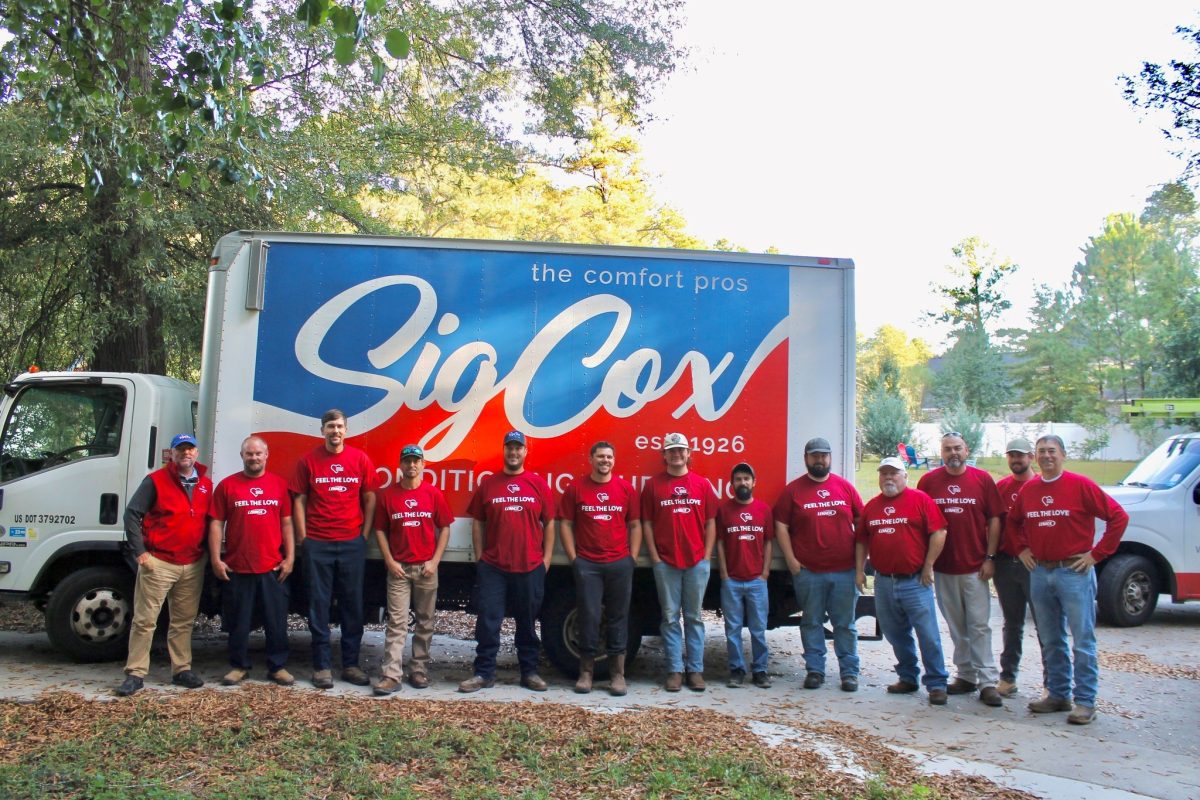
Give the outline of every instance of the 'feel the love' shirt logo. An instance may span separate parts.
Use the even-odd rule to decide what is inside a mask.
[[[344,465],[337,463],[335,463],[330,466],[331,471],[335,474],[340,474],[344,472]]]
[[[960,494],[962,490],[961,490],[960,486],[956,485],[948,485],[947,490],[951,495],[955,495]]]
[[[608,493],[604,492],[599,492],[596,496],[599,502],[604,503],[608,501],[609,497]]]
[[[508,492],[515,494],[520,491],[520,485],[515,483],[511,483],[506,486]]]
[[[262,496],[264,492],[261,487],[253,487],[248,491],[253,497],[257,498]]]
[[[822,499],[825,499],[829,497],[831,493],[826,489],[822,489],[817,491],[817,496]]]
[[[410,509],[414,509],[418,506],[418,502],[415,498],[410,498],[405,501],[405,506]]]
[[[1047,507],[1053,505],[1054,500],[1053,496],[1046,495],[1048,496],[1042,496],[1041,500],[1042,504]]]
[[[885,514],[891,516],[895,514],[895,506],[887,506],[883,509]]]

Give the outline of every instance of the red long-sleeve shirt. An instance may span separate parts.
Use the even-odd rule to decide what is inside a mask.
[[[1089,478],[1065,470],[1058,478],[1048,481],[1040,476],[1033,478],[1024,485],[1009,513],[1014,541],[1019,550],[1028,546],[1037,560],[1062,560],[1089,550],[1097,562],[1114,553],[1129,521],[1128,515],[1120,505]],[[1106,529],[1099,543],[1095,543],[1095,519],[1103,519],[1106,523]]]

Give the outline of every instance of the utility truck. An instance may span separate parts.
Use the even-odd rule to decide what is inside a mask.
[[[255,433],[269,442],[269,470],[289,477],[300,454],[320,444],[320,415],[334,406],[348,415],[349,442],[370,454],[385,487],[397,479],[402,446],[418,442],[426,452],[427,479],[443,489],[457,518],[441,568],[439,605],[468,608],[474,568],[467,503],[480,478],[501,468],[503,432],[520,428],[531,440],[526,468],[542,474],[557,494],[587,468],[587,449],[598,439],[615,444],[617,472],[639,487],[663,466],[659,449],[665,432],[682,431],[692,440],[693,469],[709,479],[721,497],[730,497],[729,472],[738,461],[751,462],[759,477],[756,494],[772,504],[786,481],[803,472],[803,442],[820,435],[833,443],[836,470],[848,475],[853,467],[854,376],[853,263],[844,259],[613,247],[236,231],[215,245],[210,265],[200,386],[152,375],[69,372],[25,373],[5,385],[0,415],[0,597],[29,599],[43,607],[52,644],[77,660],[117,659],[124,654],[131,611],[133,573],[120,554],[126,502],[145,475],[165,462],[173,434],[194,432],[215,481],[239,470],[242,438]],[[560,550],[548,575],[541,628],[547,656],[569,675],[577,669],[573,580]],[[647,560],[636,572],[629,656],[634,656],[643,634],[657,635],[659,609]],[[790,578],[780,558],[771,581],[771,626],[797,622]],[[374,549],[366,572],[365,603],[377,613],[385,604],[383,563]],[[201,610],[217,614],[219,590],[210,584]],[[719,605],[715,577],[705,603]]]

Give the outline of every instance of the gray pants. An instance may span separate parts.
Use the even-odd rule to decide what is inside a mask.
[[[953,656],[957,678],[977,685],[981,688],[997,685],[997,672],[992,651],[992,636],[989,623],[990,609],[990,596],[988,582],[980,580],[976,572],[963,575],[935,573],[936,596],[938,606],[947,624],[953,646]]]

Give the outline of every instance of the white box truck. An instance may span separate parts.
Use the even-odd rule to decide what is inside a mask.
[[[128,631],[132,576],[120,553],[126,501],[146,473],[163,464],[173,434],[194,431],[215,481],[240,469],[239,442],[253,432],[270,443],[269,469],[288,477],[299,454],[319,444],[319,417],[332,406],[346,411],[351,443],[369,452],[385,486],[396,479],[400,448],[415,441],[427,451],[427,479],[439,485],[460,515],[480,477],[501,467],[502,433],[516,427],[531,437],[527,467],[544,475],[556,493],[587,468],[587,448],[600,438],[615,444],[618,472],[637,486],[663,467],[658,449],[664,432],[681,430],[693,440],[693,467],[728,498],[728,472],[739,460],[751,462],[759,475],[757,494],[772,503],[785,482],[803,471],[802,443],[818,434],[833,442],[836,470],[849,475],[854,466],[854,380],[853,263],[845,259],[569,245],[253,232],[233,232],[219,240],[211,258],[200,387],[153,375],[26,372],[5,386],[0,418],[0,597],[30,599],[45,608],[48,635],[58,648],[80,661],[120,658]],[[547,577],[542,633],[548,657],[568,674],[574,670],[574,586],[562,555]],[[469,519],[457,519],[442,567],[440,605],[467,608],[473,573]],[[658,605],[645,560],[635,580],[630,656],[643,635],[657,633]],[[772,581],[771,625],[796,622],[789,577],[780,560]],[[372,609],[384,606],[384,571],[378,558],[368,563],[365,599]],[[215,591],[206,591],[204,611],[217,611]],[[715,578],[707,604],[718,605]]]

